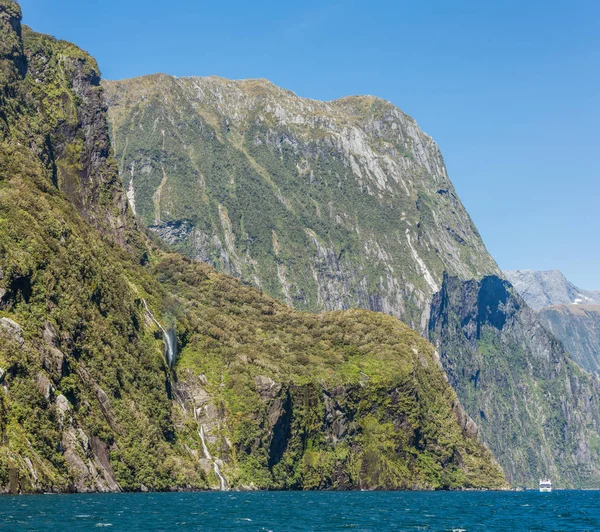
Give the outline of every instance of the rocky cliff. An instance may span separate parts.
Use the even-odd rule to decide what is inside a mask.
[[[463,411],[446,380],[433,347],[395,318],[362,310],[317,314],[299,313],[229,278],[215,274],[208,266],[169,259],[156,266],[163,285],[177,298],[186,340],[177,365],[178,382],[174,389],[179,419],[175,426],[201,430],[209,447],[201,458],[215,462],[229,484],[250,488],[321,489],[365,488],[390,489],[502,485],[489,451],[476,442],[477,427]]]
[[[419,330],[425,329],[430,297],[439,290],[444,270],[466,279],[499,273],[448,178],[441,154],[435,142],[420,130],[414,120],[389,103],[378,98],[358,96],[327,102],[303,99],[264,80],[231,81],[219,78],[179,78],[156,75],[137,79],[105,83],[115,153],[131,205],[146,225],[183,253],[251,283],[292,306],[304,310],[333,310],[357,307],[390,313]]]
[[[440,349],[442,364],[468,413],[482,425],[482,434],[513,482],[533,487],[540,475],[550,475],[562,486],[600,486],[600,473],[596,467],[598,401],[595,382],[565,356],[564,348],[543,330],[536,316],[504,281],[453,189],[437,145],[406,115],[386,101],[371,97],[352,97],[330,102],[308,101],[263,80],[230,81],[218,78],[178,78],[159,75],[105,84],[114,147],[130,203],[147,226],[190,258],[211,264],[300,309],[326,310],[359,307],[390,313],[429,337]]]
[[[437,145],[417,128],[415,121],[387,102],[373,97],[352,97],[330,102],[308,101],[263,80],[230,81],[218,78],[178,78],[159,75],[105,84],[114,147],[130,203],[144,223],[175,248],[196,260],[207,262],[300,309],[325,310],[358,307],[387,312],[428,336],[440,348],[443,366],[469,414],[481,424],[483,439],[490,445],[513,482],[533,487],[539,475],[551,474],[559,485],[598,486],[596,421],[595,384],[565,357],[564,349],[544,331],[533,312],[505,283],[453,189]],[[545,301],[551,295],[543,278],[527,283],[530,293]],[[593,297],[565,284],[558,292],[566,298]],[[511,276],[519,289],[526,275]]]
[[[0,0],[0,463],[0,492],[159,490],[215,488],[421,488],[504,487],[504,476],[445,379],[432,346],[394,318],[364,311],[337,312],[320,316],[297,312],[207,266],[159,251],[135,226],[107,141],[104,103],[95,61],[75,46],[20,28],[20,8],[13,0]],[[168,330],[181,353],[171,369],[165,356]]]
[[[490,445],[512,483],[532,487],[542,476],[550,476],[557,486],[596,487],[600,486],[600,451],[598,431],[600,427],[600,384],[598,379],[585,372],[568,357],[562,345],[541,325],[536,315],[508,282],[495,276],[488,276],[479,281],[473,280],[464,282],[455,277],[446,277],[441,291],[433,298],[429,337],[439,351],[443,367],[467,411],[478,423],[484,440]]]

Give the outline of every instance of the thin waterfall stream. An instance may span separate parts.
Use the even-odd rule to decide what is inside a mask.
[[[227,485],[226,481],[221,472],[218,464],[216,459],[212,456],[208,448],[204,431],[203,425],[199,422],[196,410],[194,410],[194,419],[198,422],[199,426],[198,434],[201,440],[204,455],[206,459],[212,462],[213,466],[213,470],[215,474],[219,480],[220,486],[221,491],[227,491]]]
[[[203,449],[204,454],[206,459],[212,461],[213,467],[214,472],[219,480],[220,484],[220,488],[223,492],[227,490],[227,485],[225,479],[221,473],[220,468],[215,458],[213,458],[208,449],[206,442],[203,425],[200,424],[200,428],[198,432],[202,443]]]
[[[170,368],[175,361],[177,354],[177,341],[175,331],[172,329],[167,332],[167,331],[160,323],[155,317],[149,308],[147,303],[145,299],[142,299],[145,309],[148,314],[153,321],[159,328],[163,334],[163,341],[165,345],[165,357]]]
[[[146,311],[150,317],[163,333],[163,339],[165,346],[165,356],[169,366],[172,367],[177,355],[177,343],[176,336],[173,330],[167,331],[154,316],[149,307],[145,299],[142,299]],[[202,443],[203,451],[205,458],[212,462],[214,472],[219,481],[221,490],[226,492],[227,488],[226,481],[222,474],[216,459],[211,455],[207,445],[203,425],[198,420],[195,411],[194,416],[200,427],[198,433]],[[182,405],[184,409],[186,408]]]

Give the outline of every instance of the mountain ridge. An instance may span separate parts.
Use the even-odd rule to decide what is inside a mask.
[[[387,101],[370,97],[347,97],[330,103],[304,99],[272,85],[251,81],[231,81],[216,77],[179,79],[163,76],[105,83],[113,142],[122,177],[144,222],[185,254],[254,283],[268,293],[302,310],[332,310],[359,306],[373,310],[383,310],[402,319],[417,329],[426,329],[427,303],[441,282],[441,271],[447,269],[465,278],[499,272],[449,181],[437,144],[418,129],[416,122]],[[381,233],[387,234],[388,242],[377,239]],[[426,223],[428,231],[420,231],[421,223]]]
[[[152,243],[134,219],[108,141],[104,96],[93,59],[74,45],[20,27],[21,8],[13,0],[0,0],[0,401],[0,493],[85,492],[226,489],[406,489],[503,488],[507,484],[491,453],[477,438],[476,426],[464,411],[440,369],[433,346],[394,318],[358,310],[318,315],[299,313],[210,267],[167,252]],[[171,355],[178,353],[173,369]]]
[[[557,337],[564,345],[572,359],[588,371],[596,374],[600,373],[600,292],[582,289],[574,285],[558,270],[542,271],[520,270],[504,272],[508,279],[514,282],[516,288],[524,299],[535,309],[540,320],[547,330]]]
[[[575,304],[573,305],[555,305],[542,308],[538,312],[539,319],[546,328],[563,343],[568,352],[570,357],[588,371],[600,375],[600,305],[593,305]]]

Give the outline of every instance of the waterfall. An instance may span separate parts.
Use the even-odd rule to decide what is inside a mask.
[[[227,491],[227,485],[226,481],[221,472],[218,464],[216,459],[211,455],[207,445],[203,425],[199,423],[196,411],[194,409],[194,416],[196,420],[199,424],[199,428],[198,433],[201,440],[204,455],[206,459],[212,462],[213,466],[213,470],[219,481],[221,491]]]
[[[150,310],[145,299],[142,299],[146,311],[150,317],[163,333],[163,341],[165,345],[165,357],[168,363],[169,367],[171,367],[175,361],[177,354],[177,338],[174,329],[172,328],[167,332],[165,329],[158,321]]]
[[[200,423],[200,428],[198,432],[202,443],[203,449],[204,454],[206,459],[212,461],[213,465],[213,469],[215,474],[219,480],[220,484],[220,488],[223,492],[227,490],[227,485],[225,479],[221,473],[220,468],[216,460],[212,456],[209,451],[206,442],[203,426]]]

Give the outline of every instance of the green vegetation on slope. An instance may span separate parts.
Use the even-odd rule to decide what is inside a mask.
[[[297,312],[207,267],[157,250],[134,226],[107,142],[102,95],[95,61],[74,46],[25,30],[23,50],[16,2],[0,0],[0,42],[13,44],[0,48],[2,93],[0,151],[0,474],[0,492],[190,489],[216,487],[218,463],[230,486],[272,488],[447,488],[504,486],[503,475],[490,453],[477,439],[435,360],[432,347],[395,319],[362,311],[316,316]],[[165,364],[162,334],[145,308],[145,301],[158,319],[176,329],[182,356],[173,372]],[[203,450],[206,442],[214,458]]]
[[[216,78],[175,78],[157,75],[118,82],[105,82],[113,140],[122,178],[140,219],[181,252],[262,288],[265,292],[301,310],[335,310],[357,307],[389,313],[420,330],[428,301],[439,286],[444,269],[467,279],[498,271],[452,187],[436,144],[419,130],[414,121],[387,102],[371,97],[352,97],[329,103],[302,99],[263,80],[232,81]]]
[[[486,277],[480,282],[474,281],[464,282],[452,277],[445,279],[441,293],[434,297],[430,327],[430,340],[438,347],[444,368],[465,409],[477,421],[483,437],[504,467],[507,476],[513,484],[535,488],[538,477],[550,476],[557,487],[598,488],[600,484],[598,433],[600,426],[600,412],[596,405],[600,398],[600,383],[568,358],[562,345],[543,328],[535,315],[507,282],[495,277]]]
[[[207,375],[209,393],[222,412],[223,438],[228,435],[234,448],[226,470],[231,485],[292,488],[343,487],[427,488],[501,485],[502,478],[488,451],[461,430],[451,408],[457,400],[434,361],[431,346],[393,318],[361,311],[322,315],[299,314],[199,264],[187,264],[177,257],[163,259],[155,268],[162,286],[155,281],[153,268],[134,265],[122,251],[103,241],[87,227],[59,193],[39,194],[25,175],[13,173],[0,189],[2,217],[20,222],[0,226],[6,306],[1,314],[23,325],[23,347],[13,338],[1,347],[0,365],[6,372],[6,414],[4,461],[0,466],[0,484],[6,485],[10,471],[18,471],[20,489],[98,489],[89,473],[82,484],[77,484],[76,458],[68,459],[61,453],[75,429],[78,442],[86,436],[108,451],[116,483],[123,489],[208,486],[206,475],[192,451],[201,449],[190,418],[176,428],[172,420],[184,414],[173,412],[168,389],[186,385],[186,375]],[[266,407],[256,391],[256,377],[264,375],[284,384],[291,401],[291,425],[283,453],[277,464],[272,464]],[[184,346],[177,369],[181,382],[170,382],[157,332],[145,323],[141,295],[175,317]],[[342,394],[336,401],[349,426],[335,446],[323,430],[326,393]],[[71,452],[86,461],[94,453],[81,441]],[[61,414],[58,397],[67,397],[70,410]],[[25,460],[31,460],[37,479],[31,479]]]
[[[172,257],[157,265],[158,279],[175,298],[169,304],[181,314],[186,340],[177,369],[179,375],[202,375],[213,404],[230,420],[219,433],[218,452],[231,454],[233,482],[265,488],[320,488],[345,487],[400,488],[482,487],[498,477],[497,468],[486,461],[491,456],[458,425],[451,409],[461,409],[437,364],[432,346],[395,318],[367,311],[334,312],[318,315],[296,312],[203,265],[187,263]],[[272,445],[277,436],[288,440],[280,452]],[[259,393],[265,383],[270,383],[268,392]],[[233,442],[233,450],[229,451],[226,440]]]

